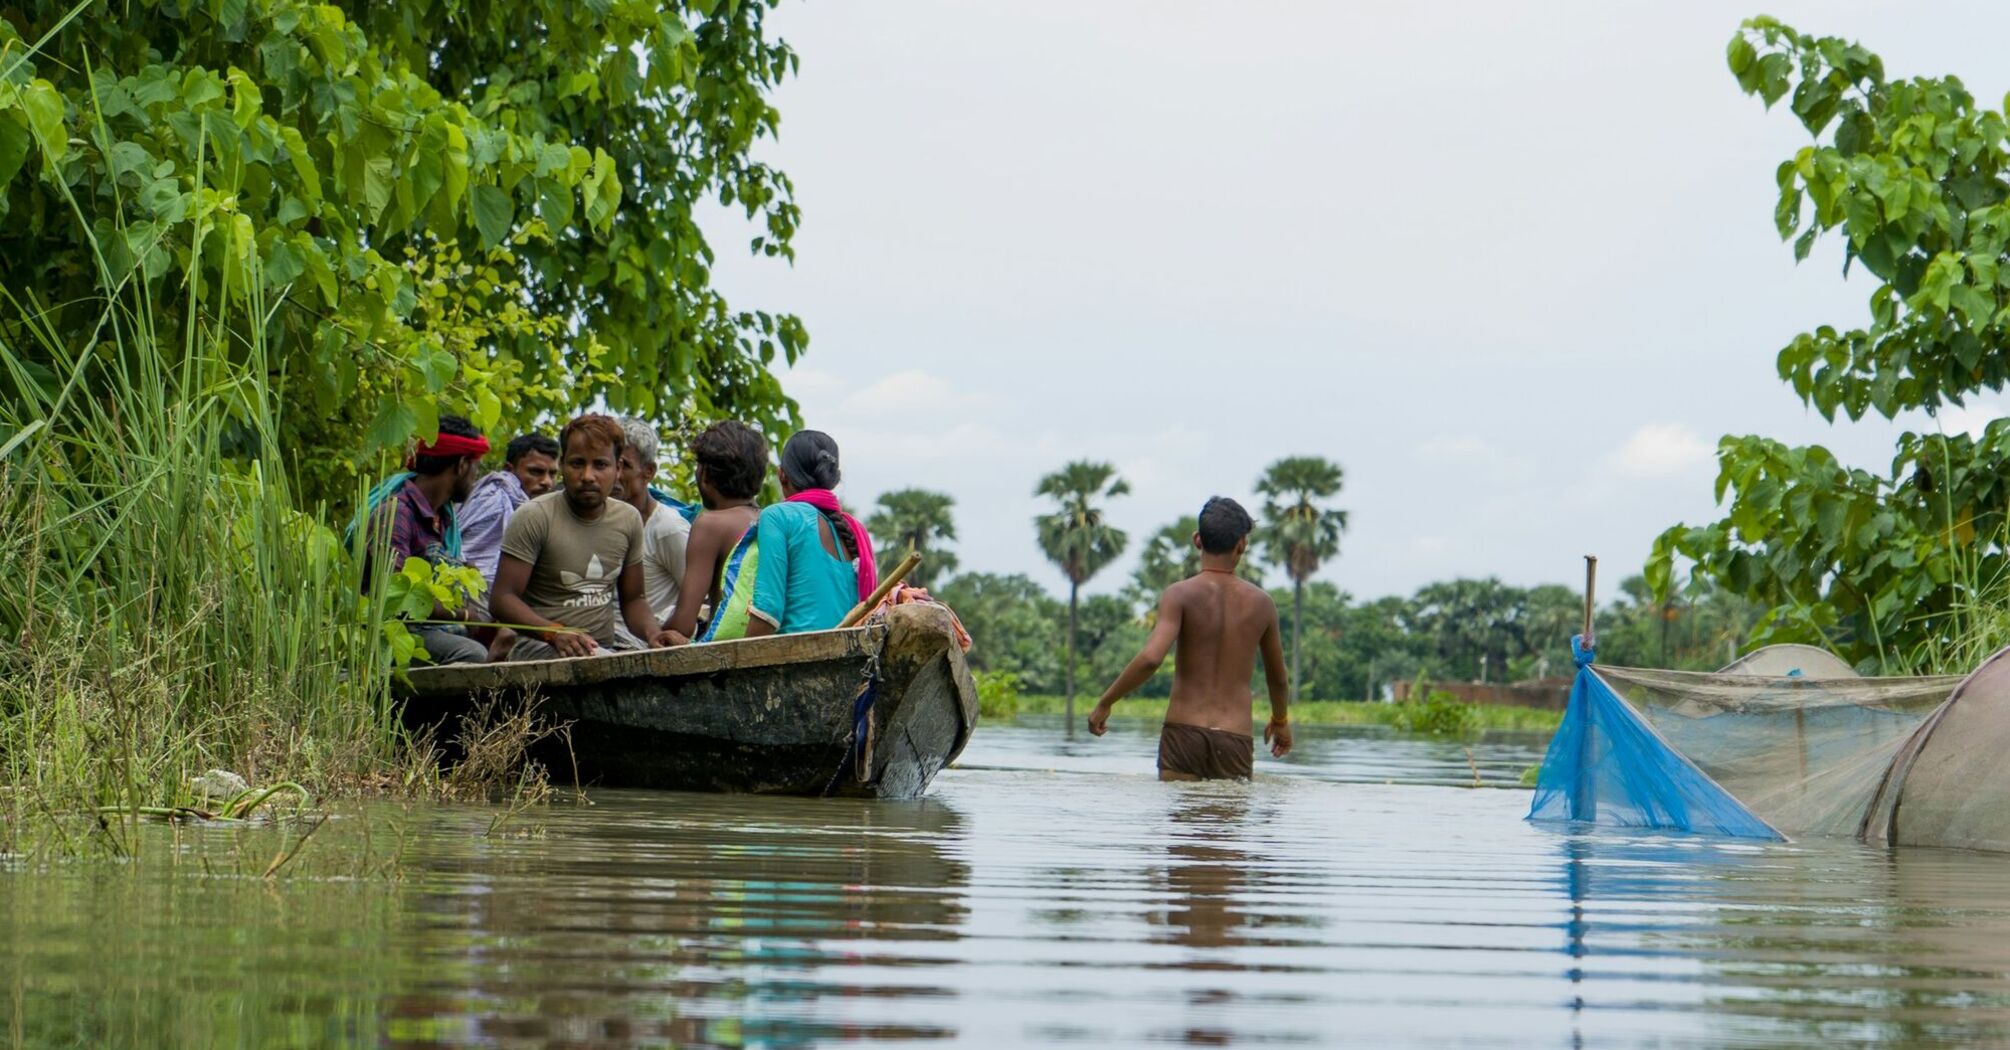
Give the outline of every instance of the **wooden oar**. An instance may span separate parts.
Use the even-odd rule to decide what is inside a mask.
[[[891,591],[921,563],[922,557],[919,551],[910,551],[894,570],[882,578],[878,586],[870,596],[852,609],[838,625],[838,629],[854,627],[884,600]]]

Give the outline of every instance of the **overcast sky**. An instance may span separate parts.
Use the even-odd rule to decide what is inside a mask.
[[[1664,526],[1713,517],[1714,441],[1729,432],[1827,444],[1847,461],[1882,470],[1899,429],[1936,426],[1926,418],[1828,427],[1774,377],[1775,351],[1801,329],[1861,323],[1869,284],[1841,280],[1835,245],[1799,267],[1772,230],[1773,169],[1807,139],[1790,114],[1742,95],[1724,65],[1724,45],[1741,19],[1764,9],[1807,31],[1853,37],[1884,56],[1890,75],[1958,74],[1987,102],[2010,89],[2010,6],[1999,3],[1470,2],[1389,3],[1145,0],[826,0],[785,3],[771,24],[802,53],[802,74],[777,92],[784,133],[762,153],[793,176],[804,215],[795,266],[744,256],[745,233],[724,218],[713,224],[720,283],[736,306],[791,310],[805,318],[813,345],[784,386],[843,447],[847,500],[867,506],[884,490],[918,484],[956,497],[962,567],[1063,583],[1033,541],[1036,479],[1071,458],[1114,461],[1135,491],[1109,509],[1134,542],[1219,492],[1246,500],[1262,467],[1285,454],[1322,454],[1344,465],[1351,527],[1322,577],[1365,599],[1460,575],[1497,575],[1517,585],[1580,579],[1582,553],[1598,553],[1612,578],[1635,571]],[[1134,563],[1129,554],[1088,589],[1117,589]],[[1960,428],[1996,415],[1993,403],[1942,418]]]

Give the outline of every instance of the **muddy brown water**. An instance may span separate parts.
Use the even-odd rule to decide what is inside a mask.
[[[1512,1046],[1914,1045],[2010,1043],[2010,857],[1928,850],[1882,851],[1831,841],[1767,844],[1528,826],[1526,791],[1456,786],[1510,782],[1540,755],[1541,738],[1509,737],[1466,747],[1372,731],[1302,729],[1301,751],[1250,785],[1162,786],[1149,776],[1153,738],[1143,725],[1067,742],[1054,720],[983,726],[969,751],[922,802],[900,804],[589,791],[591,805],[560,804],[495,825],[498,811],[474,807],[380,808],[339,817],[315,837],[291,878],[261,881],[277,832],[159,831],[133,872],[99,863],[0,868],[0,1046],[795,1046],[921,1044]]]

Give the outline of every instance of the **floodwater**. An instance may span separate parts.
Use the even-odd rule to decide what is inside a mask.
[[[1306,729],[1290,762],[1261,759],[1256,784],[1167,786],[1151,778],[1152,735],[1142,725],[1066,742],[1051,722],[983,726],[970,750],[922,802],[899,804],[606,792],[498,821],[499,811],[472,807],[388,808],[330,821],[282,880],[260,880],[280,833],[166,831],[130,873],[96,862],[0,872],[0,1044],[32,1046],[794,1046],[907,1044],[1597,1046],[2002,1044],[2010,1040],[2010,858],[1946,851],[1879,851],[1833,841],[1763,844],[1528,826],[1526,791],[1469,786],[1510,783],[1539,756],[1539,738],[1461,746],[1372,732]]]

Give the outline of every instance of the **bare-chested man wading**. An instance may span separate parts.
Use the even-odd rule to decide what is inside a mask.
[[[1263,660],[1272,713],[1263,735],[1274,757],[1283,757],[1293,746],[1288,716],[1288,691],[1276,605],[1264,590],[1234,574],[1247,548],[1253,521],[1234,499],[1214,497],[1203,507],[1193,542],[1201,551],[1201,573],[1168,588],[1161,598],[1157,622],[1144,647],[1106,691],[1087,719],[1091,734],[1102,736],[1114,704],[1150,679],[1176,645],[1174,681],[1157,759],[1161,781],[1250,778],[1253,765],[1251,680],[1259,650]]]

